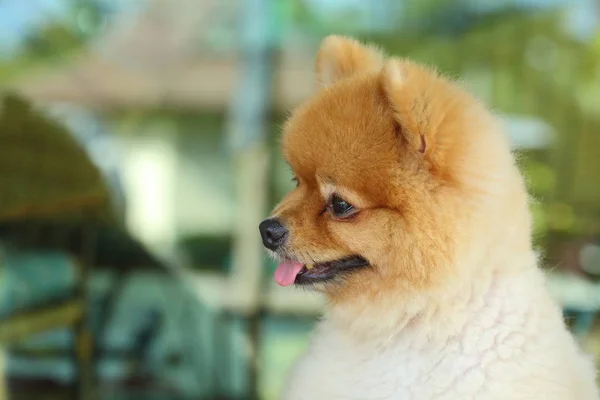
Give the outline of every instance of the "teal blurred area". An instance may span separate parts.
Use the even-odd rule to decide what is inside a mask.
[[[277,149],[280,129],[289,111],[311,95],[315,87],[314,58],[321,39],[330,33],[347,34],[378,45],[388,52],[426,62],[461,81],[502,118],[536,201],[532,203],[536,243],[549,274],[549,283],[580,342],[600,360],[600,334],[597,321],[600,293],[600,4],[591,0],[0,0],[0,315],[0,399],[82,399],[276,399],[294,360],[302,351],[324,302],[318,295],[275,287],[271,276],[276,265],[264,254],[256,226],[293,184],[291,174]]]

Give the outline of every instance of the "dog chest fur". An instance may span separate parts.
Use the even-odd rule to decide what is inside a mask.
[[[327,319],[321,322],[306,355],[293,372],[284,398],[288,400],[363,399],[427,400],[432,399],[522,399],[537,400],[598,399],[593,382],[593,367],[580,354],[573,340],[562,325],[560,311],[552,302],[543,288],[543,276],[538,270],[532,269],[514,276],[496,276],[482,297],[475,288],[465,302],[457,297],[454,304],[447,304],[449,310],[458,310],[456,315],[439,326],[434,319],[423,318],[412,328],[404,330],[391,337],[380,336],[377,340],[359,341],[338,329]],[[451,320],[456,326],[447,326]],[[449,336],[443,332],[456,332]]]

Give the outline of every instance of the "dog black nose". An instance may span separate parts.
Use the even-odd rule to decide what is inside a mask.
[[[259,228],[262,239],[263,245],[267,248],[271,250],[275,250],[283,244],[287,236],[288,231],[277,219],[271,218],[264,221],[260,223]]]

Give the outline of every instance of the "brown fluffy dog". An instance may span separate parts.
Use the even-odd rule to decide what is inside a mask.
[[[506,234],[506,224],[489,213],[490,206],[506,208],[505,216],[526,226],[514,227],[514,241],[521,244],[529,232],[525,193],[520,178],[515,183],[516,168],[506,168],[514,164],[505,139],[494,121],[476,100],[438,75],[435,71],[405,60],[391,59],[382,69],[383,58],[376,50],[339,37],[327,38],[319,53],[317,64],[319,80],[326,88],[292,114],[286,125],[283,138],[284,157],[292,167],[299,185],[277,207],[272,214],[281,220],[290,232],[285,244],[276,250],[280,257],[307,263],[327,262],[355,255],[363,256],[372,267],[337,274],[316,289],[327,291],[333,302],[369,302],[387,292],[401,295],[411,291],[434,287],[457,275],[455,257],[469,249],[472,240],[480,241],[481,225],[487,224],[486,234],[491,236],[496,230]],[[331,197],[335,193],[354,207],[352,214],[341,219],[331,212]],[[519,202],[512,208],[509,202]]]
[[[317,57],[317,73],[322,89],[292,114],[284,129],[283,150],[299,184],[260,226],[264,244],[282,263],[274,276],[280,285],[307,285],[325,293],[330,303],[305,363],[294,374],[294,382],[310,381],[312,386],[323,388],[306,391],[299,382],[290,386],[288,398],[324,399],[361,398],[427,399],[432,398],[473,398],[438,383],[458,373],[456,379],[478,369],[486,336],[497,331],[534,341],[540,336],[535,319],[528,319],[535,329],[517,324],[524,312],[545,318],[539,324],[552,332],[553,348],[531,349],[531,357],[508,362],[504,389],[496,389],[497,380],[482,389],[474,379],[471,390],[486,398],[514,399],[510,373],[513,364],[549,367],[529,379],[560,382],[553,393],[540,389],[539,384],[525,385],[529,398],[595,398],[590,367],[582,361],[562,322],[559,310],[546,294],[530,241],[531,224],[527,193],[504,133],[492,115],[467,92],[429,68],[399,58],[386,59],[378,50],[339,36],[326,37]],[[563,359],[579,374],[564,381],[547,370],[558,367]],[[439,357],[449,360],[473,359],[473,367],[442,367]],[[457,352],[452,343],[462,337],[467,343]],[[515,310],[508,321],[497,308]],[[476,323],[479,318],[496,323],[486,331],[484,322]],[[349,366],[361,364],[367,371],[358,371]],[[530,311],[532,301],[538,309]]]

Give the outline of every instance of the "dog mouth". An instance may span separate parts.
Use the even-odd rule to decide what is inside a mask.
[[[362,257],[358,256],[350,256],[336,260],[311,264],[303,264],[297,261],[288,260],[279,265],[275,273],[275,281],[282,286],[289,286],[293,284],[304,285],[325,282],[333,279],[342,274],[350,273],[356,270],[369,266],[368,261]]]

